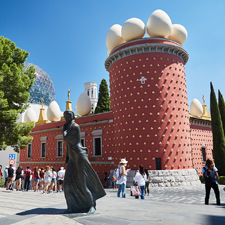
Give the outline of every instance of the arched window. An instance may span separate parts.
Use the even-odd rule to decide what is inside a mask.
[[[93,89],[92,87],[91,96],[93,99]]]
[[[87,95],[89,96],[89,88],[87,91]]]

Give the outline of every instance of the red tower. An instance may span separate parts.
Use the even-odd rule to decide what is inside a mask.
[[[186,169],[191,168],[191,158],[190,135],[189,115],[187,99],[185,72],[184,66],[188,60],[188,54],[180,44],[171,40],[162,38],[145,38],[127,42],[115,48],[106,60],[105,65],[110,77],[110,88],[111,108],[114,114],[114,128],[113,133],[114,137],[115,149],[121,158],[124,157],[129,160],[129,164],[132,168],[137,167],[141,164],[153,170],[158,169],[166,170],[177,169]]]

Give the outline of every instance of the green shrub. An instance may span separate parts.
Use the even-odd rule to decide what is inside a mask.
[[[0,187],[4,187],[5,179],[6,178],[2,178],[0,181]]]
[[[202,184],[203,182],[204,184],[204,180],[203,176],[199,176],[199,178]]]
[[[225,176],[220,176],[218,180],[218,183],[224,185],[225,185]]]

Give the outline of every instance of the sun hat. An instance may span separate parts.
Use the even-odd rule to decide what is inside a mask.
[[[121,159],[120,163],[126,163],[129,162],[125,160],[127,159]]]

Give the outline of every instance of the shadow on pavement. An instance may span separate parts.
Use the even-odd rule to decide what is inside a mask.
[[[225,216],[213,215],[206,215],[206,221],[204,222],[207,222],[203,224],[207,225],[224,225],[225,223]]]
[[[37,214],[62,214],[66,209],[49,208],[48,208],[34,208],[36,209],[29,210],[15,214],[18,215],[22,216],[26,215]]]

